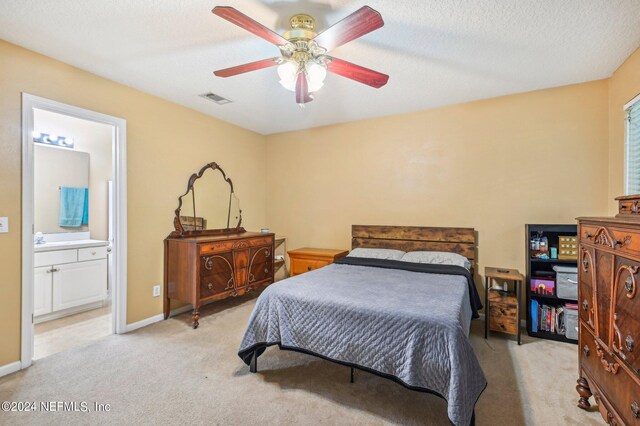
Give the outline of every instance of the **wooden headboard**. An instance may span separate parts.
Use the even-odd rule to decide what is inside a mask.
[[[476,236],[474,228],[440,227],[389,226],[356,225],[352,225],[352,248],[382,248],[406,251],[440,251],[456,253],[467,257],[475,270],[476,248]]]

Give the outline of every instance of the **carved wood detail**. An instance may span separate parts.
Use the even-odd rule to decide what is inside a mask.
[[[580,377],[577,381],[576,389],[580,396],[578,403],[578,407],[583,408],[581,409],[588,410],[592,404],[589,403],[589,399],[592,395],[589,385],[587,381],[584,377]]]
[[[617,374],[620,366],[617,362],[614,361],[610,362],[605,359],[605,355],[603,349],[597,341],[595,342],[596,348],[596,352],[600,359],[600,361],[604,370],[614,375]]]
[[[232,248],[234,249],[243,248],[249,247],[249,244],[245,241],[241,240],[233,244]]]
[[[615,246],[614,242],[615,240],[607,229],[603,227],[600,227],[593,236],[593,240],[594,244],[602,245],[607,247],[614,248]]]

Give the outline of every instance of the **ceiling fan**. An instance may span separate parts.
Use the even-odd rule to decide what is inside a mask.
[[[313,100],[311,93],[321,89],[328,71],[359,82],[375,88],[380,88],[387,83],[389,76],[349,62],[327,55],[327,52],[382,27],[384,23],[380,14],[366,5],[319,34],[314,33],[315,21],[311,16],[304,14],[296,14],[290,19],[291,29],[281,36],[232,7],[218,6],[211,11],[216,15],[250,32],[279,47],[281,56],[258,61],[216,71],[213,73],[219,77],[228,77],[277,65],[281,84],[287,89],[295,92],[296,103],[303,105]]]

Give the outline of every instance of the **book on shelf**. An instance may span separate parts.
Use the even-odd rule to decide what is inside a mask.
[[[541,304],[536,300],[531,300],[531,328],[534,333],[541,331],[556,334],[565,335],[564,316],[564,306],[553,306]]]

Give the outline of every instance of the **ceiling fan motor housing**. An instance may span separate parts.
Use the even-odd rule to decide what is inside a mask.
[[[283,37],[292,42],[299,40],[303,40],[307,41],[313,39],[317,34],[313,31],[315,27],[315,19],[309,15],[303,14],[296,14],[290,20],[291,30],[286,32]]]

